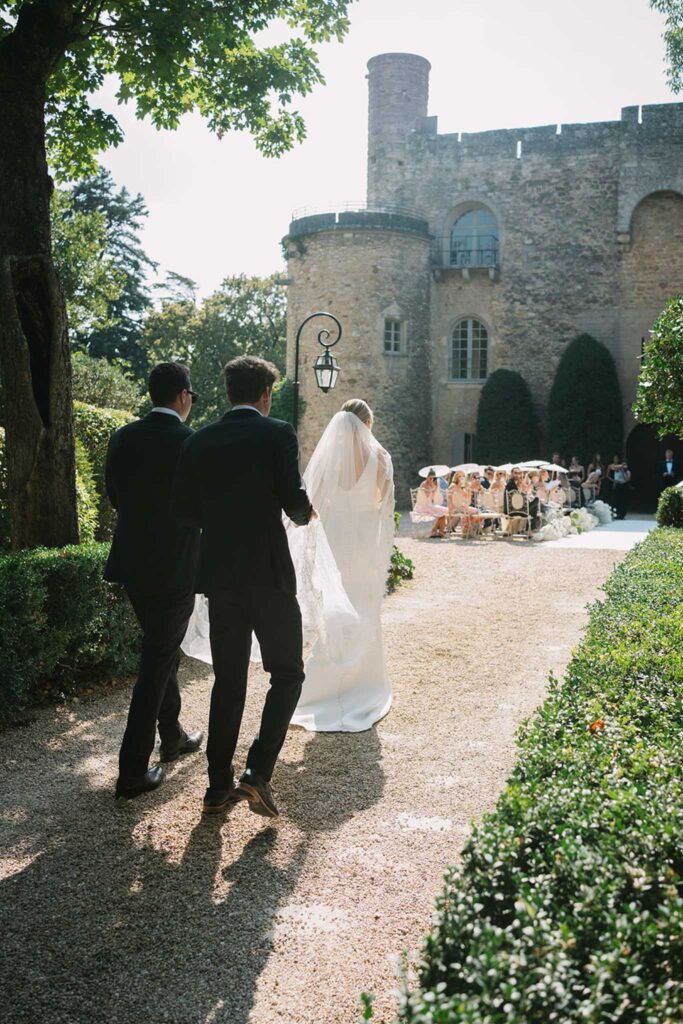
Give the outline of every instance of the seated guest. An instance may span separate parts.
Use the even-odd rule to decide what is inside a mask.
[[[602,468],[599,466],[588,472],[586,479],[582,486],[585,503],[588,504],[596,500],[599,492],[602,474]]]
[[[492,466],[487,466],[484,471],[483,475],[480,479],[481,486],[486,490],[490,488],[493,482],[494,478],[494,470]]]
[[[510,477],[505,486],[505,491],[510,491],[519,490],[523,477],[523,472],[520,468],[515,466],[511,471]]]
[[[470,490],[468,486],[466,474],[462,471],[459,471],[454,474],[448,490],[448,503],[449,523],[452,527],[459,521],[465,509],[470,503]]]
[[[494,478],[488,493],[490,497],[490,502],[492,511],[503,512],[503,495],[505,491],[506,481],[506,473],[501,470],[495,471]]]
[[[469,490],[469,503],[464,509],[461,516],[461,533],[463,537],[468,537],[477,533],[484,519],[478,512],[480,501],[480,497],[483,489],[481,483],[478,472],[471,473],[467,482],[467,486]]]
[[[548,488],[549,477],[550,475],[548,471],[549,470],[541,469],[538,474],[538,480],[536,486],[536,493],[539,498],[542,508],[548,504],[550,499],[550,492]]]
[[[412,522],[423,522],[427,519],[434,519],[434,525],[431,533],[432,537],[445,537],[448,511],[445,492],[440,489],[436,473],[431,468],[428,475],[418,489],[415,506],[411,515]]]
[[[605,468],[600,453],[596,453],[592,457],[586,471],[586,477],[590,476],[593,473],[597,472],[601,480],[605,473]]]

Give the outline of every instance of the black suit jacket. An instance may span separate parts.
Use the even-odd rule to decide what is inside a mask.
[[[282,518],[282,511],[297,525],[306,525],[310,520],[312,507],[300,477],[298,444],[295,431],[289,423],[261,416],[257,410],[239,409],[225,414],[222,419],[199,430],[184,444],[173,491],[172,510],[184,522],[202,528],[199,564],[195,585],[197,593],[206,593],[244,584],[274,588],[292,593],[296,593],[296,579]]]
[[[105,579],[127,585],[151,594],[173,591],[192,590],[199,548],[199,529],[193,524],[181,523],[171,515],[171,493],[174,476],[183,443],[194,432],[173,415],[153,411],[144,418],[121,428],[112,435],[108,448],[105,476],[107,493],[118,514],[111,550],[105,569]]]
[[[678,461],[674,458],[672,461],[672,476],[675,483],[680,479],[680,470]],[[667,473],[667,465],[666,460],[662,460],[659,465],[659,475],[660,481]]]

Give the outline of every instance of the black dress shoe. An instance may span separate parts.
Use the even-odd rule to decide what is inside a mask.
[[[214,787],[207,788],[203,801],[202,814],[216,814],[220,813],[241,800],[246,798],[243,794],[239,793],[235,786],[231,785],[229,789],[222,789]]]
[[[268,780],[258,774],[251,769],[247,769],[242,776],[237,785],[237,791],[243,795],[248,800],[250,810],[255,813],[270,818],[278,817],[279,813],[272,789]]]
[[[169,748],[164,747],[162,743],[160,749],[160,760],[165,763],[172,762],[182,755],[195,752],[200,748],[204,735],[203,731],[197,730],[188,735],[183,731],[182,737],[178,740],[176,744]]]
[[[119,776],[116,785],[115,798],[133,799],[142,793],[153,790],[159,787],[164,777],[164,770],[160,765],[156,765],[148,770],[143,776]]]

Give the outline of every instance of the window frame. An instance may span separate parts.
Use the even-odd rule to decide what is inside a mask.
[[[447,360],[448,382],[454,384],[481,384],[488,378],[490,370],[491,332],[485,321],[474,315],[467,315],[459,318],[451,325],[448,336]],[[465,376],[454,376],[456,362],[454,345],[456,338],[456,331],[460,331],[458,361],[462,370],[463,364],[463,350],[464,358]],[[478,355],[478,368],[481,372],[482,362],[481,354],[484,353],[484,375],[472,376],[475,350]],[[467,327],[466,348],[462,347],[462,327],[465,323]],[[478,339],[479,344],[475,348],[474,341],[475,324],[480,335]]]
[[[383,320],[382,345],[383,355],[391,358],[404,356],[407,355],[406,332],[406,321],[398,316],[385,316]],[[398,340],[395,336],[391,338],[387,338],[387,329],[390,324],[392,328],[398,326]],[[388,349],[387,345],[391,345]]]

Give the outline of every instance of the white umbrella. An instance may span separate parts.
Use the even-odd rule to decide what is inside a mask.
[[[517,464],[520,468],[529,469],[546,468],[545,461],[543,460],[529,460]]]
[[[511,463],[508,463],[495,467],[496,471],[499,471],[509,473],[512,469],[515,464]]]
[[[568,473],[568,469],[559,465],[549,463],[545,463],[538,468],[544,469],[550,472],[556,472],[566,474]]]
[[[460,472],[469,473],[477,471],[481,471],[479,465],[474,463],[466,463],[455,466],[450,469],[451,472]]]
[[[438,477],[446,477],[450,471],[449,466],[438,464],[433,464],[422,468],[418,471],[418,475],[422,478],[426,478],[432,472]]]

